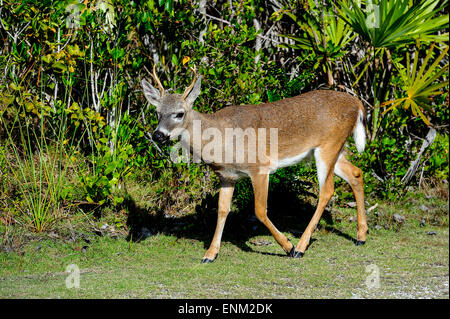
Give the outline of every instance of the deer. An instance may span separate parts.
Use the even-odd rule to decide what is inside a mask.
[[[254,105],[237,105],[227,106],[213,113],[201,113],[193,109],[194,103],[201,92],[201,75],[197,77],[195,70],[192,82],[185,90],[183,94],[167,93],[158,77],[154,65],[152,76],[158,88],[153,87],[145,78],[141,82],[143,93],[150,104],[156,107],[158,124],[152,135],[152,139],[159,144],[180,138],[180,130],[190,133],[183,143],[190,153],[195,155],[212,168],[220,182],[217,222],[213,238],[209,247],[201,260],[202,263],[211,263],[217,259],[226,220],[229,213],[235,184],[240,178],[249,177],[253,186],[255,215],[260,222],[264,224],[278,243],[289,257],[296,258],[303,257],[323,213],[334,193],[334,174],[343,179],[350,185],[356,200],[357,220],[357,237],[353,240],[356,246],[365,244],[368,227],[366,221],[362,170],[345,158],[344,144],[352,133],[359,154],[364,151],[366,141],[365,122],[366,113],[361,100],[347,93],[330,90],[315,90],[292,97],[273,102]],[[294,165],[305,159],[314,159],[316,164],[319,192],[317,207],[309,223],[296,246],[281,232],[274,225],[268,217],[267,210],[269,175],[280,168]],[[243,161],[237,161],[235,155],[228,161],[221,160],[202,151],[211,139],[198,142],[195,148],[193,138],[196,122],[201,124],[202,133],[214,129],[223,134],[228,129],[238,129],[256,132],[257,139],[267,146],[269,138],[267,134],[263,136],[261,129],[277,129],[277,156],[272,156],[266,151],[254,161],[249,161],[245,155]],[[225,151],[236,148],[236,138],[226,142],[214,142],[214,145]],[[250,142],[244,144],[240,151],[249,156]]]

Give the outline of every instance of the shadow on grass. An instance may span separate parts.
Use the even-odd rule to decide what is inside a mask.
[[[152,213],[138,206],[131,197],[125,199],[124,204],[128,209],[129,214],[127,222],[130,230],[127,240],[138,242],[146,238],[142,229],[148,229],[151,235],[159,233],[175,236],[179,238],[187,238],[201,241],[206,251],[209,246],[215,231],[217,219],[218,192],[214,195],[208,194],[195,209],[195,213],[190,214],[180,217],[175,217],[168,215],[162,210]],[[316,207],[301,198],[315,196],[307,191],[296,188],[287,186],[269,191],[268,208],[268,216],[272,222],[280,231],[289,233],[288,237],[295,246],[312,217]],[[263,252],[253,249],[248,242],[253,237],[263,235],[270,235],[269,231],[262,223],[258,221],[254,213],[253,193],[250,198],[239,205],[238,211],[232,211],[228,216],[221,241],[230,242],[244,251],[255,252],[268,255],[286,256],[281,249],[279,254]],[[321,217],[326,223],[325,229],[354,242],[355,240],[350,236],[333,227],[333,220],[330,212],[326,209]],[[310,247],[314,245],[315,239],[311,239]]]

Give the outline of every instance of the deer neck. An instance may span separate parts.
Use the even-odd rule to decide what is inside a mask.
[[[201,151],[206,143],[208,143],[208,140],[203,140],[204,135],[203,134],[206,129],[213,128],[217,129],[222,131],[222,126],[220,122],[216,120],[212,114],[208,114],[202,113],[192,110],[186,129],[188,133],[188,140],[187,138],[182,141],[183,146],[190,151],[193,156],[194,161],[198,161],[202,158]]]

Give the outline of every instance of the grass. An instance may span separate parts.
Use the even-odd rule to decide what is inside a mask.
[[[219,256],[213,264],[201,264],[200,260],[213,235],[215,215],[212,211],[206,219],[185,219],[183,224],[175,218],[173,224],[168,224],[146,240],[135,242],[122,238],[114,239],[109,236],[61,241],[42,237],[25,245],[20,252],[0,253],[0,297],[5,298],[449,298],[449,248],[448,201],[411,194],[404,201],[393,204],[386,202],[380,203],[378,210],[384,217],[383,221],[391,221],[388,217],[395,212],[406,215],[406,224],[396,227],[389,226],[387,222],[376,228],[379,217],[369,213],[370,232],[366,246],[355,246],[351,240],[356,234],[356,222],[350,222],[349,217],[355,215],[354,209],[333,206],[332,214],[334,222],[326,222],[326,217],[314,234],[312,242],[303,259],[288,259],[264,227],[243,213],[232,213],[228,219]],[[290,238],[298,242],[298,234],[292,228],[292,219],[286,214],[269,213],[275,223]],[[66,289],[66,266],[76,264],[80,270],[80,288]],[[367,267],[372,265],[378,266],[380,277],[380,288],[367,288],[366,281],[371,274]],[[428,216],[425,226],[419,226],[418,217]],[[423,204],[431,210],[425,213],[418,208]],[[439,222],[435,222],[438,215],[442,217]]]

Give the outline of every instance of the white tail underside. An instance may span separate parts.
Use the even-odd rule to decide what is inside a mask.
[[[364,150],[366,142],[366,136],[364,124],[364,115],[362,111],[360,109],[356,126],[353,132],[353,136],[355,141],[356,147],[359,153],[362,153]]]

